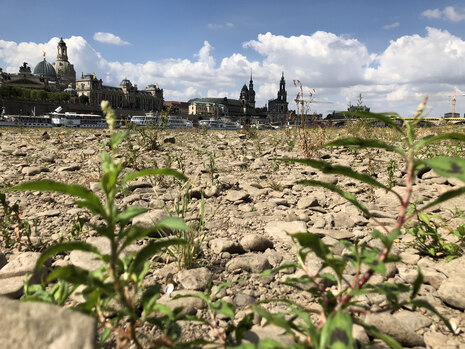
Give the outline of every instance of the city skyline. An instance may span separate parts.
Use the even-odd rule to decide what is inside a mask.
[[[158,83],[164,90],[165,100],[185,101],[197,97],[219,97],[238,98],[243,84],[248,82],[252,70],[256,93],[256,107],[264,106],[269,99],[276,98],[281,74],[284,70],[291,110],[296,107],[291,103],[297,91],[291,81],[299,79],[307,90],[316,89],[315,99],[333,104],[313,104],[311,110],[325,115],[332,110],[345,110],[349,102],[356,105],[358,93],[362,93],[364,103],[376,112],[395,111],[408,118],[420,102],[422,93],[450,95],[455,89],[465,93],[465,6],[445,0],[439,5],[433,1],[393,1],[388,4],[380,1],[359,1],[348,3],[344,1],[242,1],[164,1],[127,3],[123,1],[40,4],[30,1],[17,2],[6,0],[1,2],[6,15],[0,22],[0,66],[6,72],[17,73],[24,60],[34,67],[42,58],[43,51],[50,63],[56,61],[56,47],[61,35],[67,44],[69,60],[74,64],[78,79],[82,74],[95,73],[107,85],[116,86],[126,77],[141,88]],[[431,97],[427,114],[438,116],[451,111],[451,97]],[[465,98],[458,97],[456,112],[465,113]]]

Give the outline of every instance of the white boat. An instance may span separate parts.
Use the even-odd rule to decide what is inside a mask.
[[[237,130],[241,128],[241,126],[238,122],[224,121],[211,119],[209,120],[200,120],[199,122],[199,126],[202,127],[215,130]]]
[[[191,121],[177,117],[173,116],[169,116],[168,119],[166,126],[166,128],[171,129],[182,129],[189,128],[189,129],[193,127],[193,123]]]
[[[51,121],[54,126],[61,127],[61,126],[68,127],[96,128],[107,128],[108,126],[105,119],[102,115],[94,114],[90,114],[70,112],[60,113],[62,112],[52,112],[47,115],[51,118]]]
[[[159,119],[159,117],[154,115],[145,115],[141,116],[132,116],[130,120],[131,123],[138,126],[157,126],[160,124]]]
[[[54,126],[51,121],[50,117],[46,116],[38,116],[16,115],[5,115],[0,118],[0,126],[11,127],[52,127]]]

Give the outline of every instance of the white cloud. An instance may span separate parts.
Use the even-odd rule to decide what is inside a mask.
[[[234,53],[225,57],[213,57],[214,49],[208,41],[204,42],[192,59],[169,58],[139,63],[108,61],[82,37],[74,36],[64,39],[67,45],[70,62],[74,64],[78,79],[82,73],[95,73],[106,85],[117,86],[123,78],[128,78],[141,89],[150,84],[159,84],[164,90],[165,99],[186,101],[191,98],[208,96],[238,98],[242,85],[248,82],[251,70],[253,74],[257,106],[264,106],[268,100],[276,97],[282,72],[284,71],[290,108],[294,108],[293,100],[297,91],[292,82],[295,78],[301,80],[305,91],[316,88],[315,100],[332,101],[332,105],[318,104],[312,105],[312,111],[326,113],[330,110],[346,109],[348,101],[356,103],[358,94],[362,93],[365,102],[374,111],[395,111],[407,116],[413,113],[421,99],[409,97],[435,93],[450,94],[455,88],[465,92],[465,40],[444,30],[427,28],[426,35],[406,35],[390,42],[384,52],[377,55],[369,52],[366,46],[356,39],[319,31],[311,35],[292,36],[288,37],[267,33],[243,44],[245,48],[253,50],[262,56],[257,60],[252,60],[244,54]],[[0,41],[0,64],[6,72],[16,73],[24,61],[29,62],[32,68],[42,60],[42,51],[46,52],[48,61],[54,63],[59,39],[55,37],[44,43]],[[430,106],[435,116],[451,110],[450,98],[431,98]],[[457,110],[465,109],[465,98],[457,98]]]
[[[465,20],[465,11],[458,12],[453,6],[447,6],[442,10],[436,9],[432,10],[430,9],[423,11],[421,15],[428,18],[435,19],[444,19],[449,20],[453,22],[458,22],[464,20]]]
[[[382,27],[387,30],[395,28],[400,26],[400,22],[396,22],[391,24],[385,25]]]
[[[121,39],[120,37],[115,35],[111,33],[100,32],[96,32],[93,37],[94,40],[100,42],[119,46],[130,45],[130,43]]]

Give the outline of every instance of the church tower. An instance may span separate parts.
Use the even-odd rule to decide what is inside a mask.
[[[250,108],[253,109],[255,108],[255,93],[253,85],[252,71],[251,74],[249,84],[249,94],[248,103]]]
[[[282,73],[282,76],[280,82],[280,87],[278,93],[278,100],[282,102],[287,102],[287,93],[285,88],[285,84],[284,73]]]
[[[65,88],[71,84],[74,89],[76,80],[76,73],[72,64],[68,60],[67,50],[67,46],[62,37],[61,38],[57,46],[57,61],[53,65],[57,75],[60,85]]]

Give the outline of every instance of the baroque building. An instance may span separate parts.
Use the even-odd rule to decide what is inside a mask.
[[[145,90],[138,90],[137,85],[134,85],[126,78],[122,80],[119,86],[115,87],[103,85],[102,79],[98,79],[95,73],[91,74],[82,75],[80,79],[76,81],[76,92],[79,97],[86,96],[88,100],[88,104],[92,106],[99,106],[102,100],[106,100],[110,102],[111,106],[116,109],[134,109],[148,111],[161,111],[163,108],[163,90],[156,85],[149,85]]]
[[[66,88],[70,85],[74,88],[76,81],[76,73],[73,65],[68,61],[67,48],[66,44],[61,36],[61,38],[57,46],[58,53],[57,54],[57,60],[53,65],[57,77],[58,83]]]
[[[277,98],[268,101],[268,118],[270,122],[284,124],[288,111],[287,92],[285,86],[284,72],[281,77],[279,90],[277,94]]]
[[[256,111],[255,106],[255,93],[253,85],[252,73],[249,82],[249,88],[245,83],[242,88],[238,99],[231,99],[226,97],[220,98],[197,98],[189,100],[189,115],[195,115],[199,116],[220,118],[221,117],[227,117],[236,120],[253,115]]]

